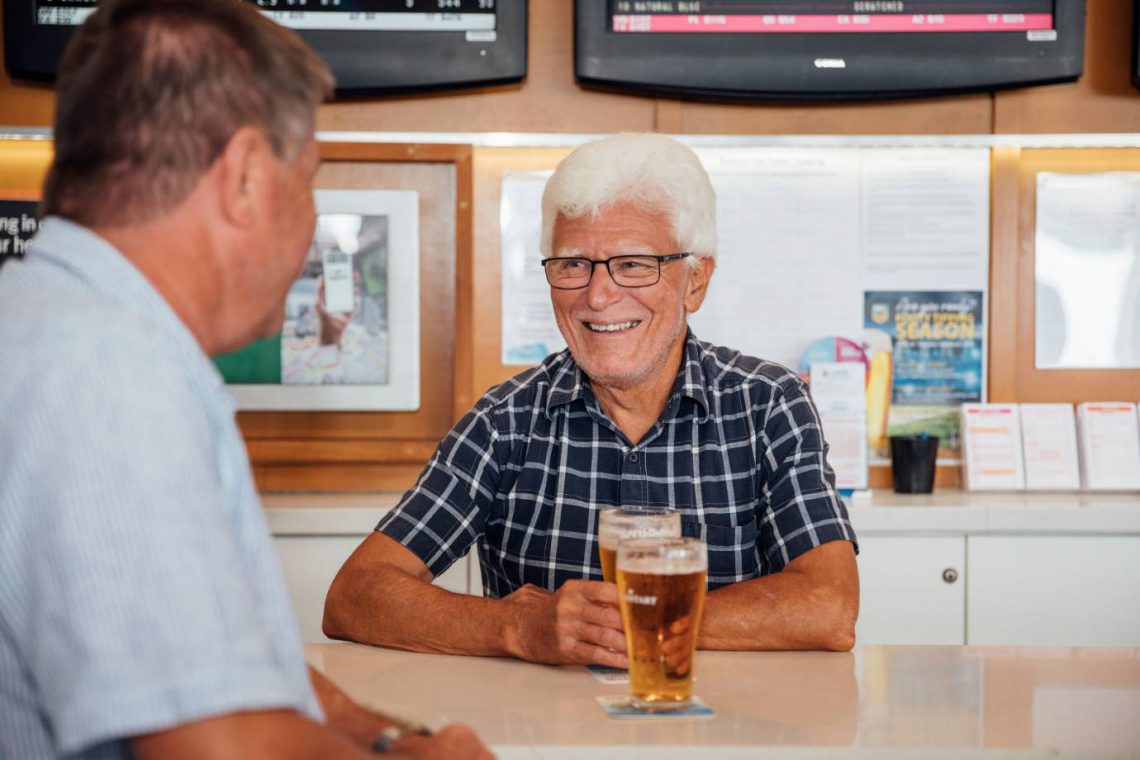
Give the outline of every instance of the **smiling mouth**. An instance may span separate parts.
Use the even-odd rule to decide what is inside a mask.
[[[587,322],[583,322],[587,329],[593,332],[608,333],[614,333],[628,330],[637,326],[641,323],[640,319],[626,322],[606,324]]]

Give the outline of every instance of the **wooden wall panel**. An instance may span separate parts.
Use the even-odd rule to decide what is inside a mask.
[[[988,94],[973,94],[934,99],[887,101],[868,103],[763,104],[683,103],[681,111],[681,124],[675,131],[688,134],[747,134],[766,135],[797,134],[988,134],[992,124],[992,96]]]
[[[991,228],[989,305],[988,398],[991,403],[1017,402],[1016,389],[1017,316],[1018,228],[1018,168],[1021,152],[1018,148],[997,148],[991,152]]]
[[[1000,134],[1027,133],[1140,132],[1140,93],[1130,84],[1132,0],[1089,0],[1086,5],[1087,11],[1084,75],[1077,82],[997,93],[994,105],[994,132]]]

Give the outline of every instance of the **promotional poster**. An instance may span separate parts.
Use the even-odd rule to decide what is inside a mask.
[[[869,444],[877,456],[885,456],[889,435],[915,435],[925,433],[939,438],[940,457],[957,457],[960,453],[958,405],[984,401],[985,359],[984,297],[982,291],[866,291],[865,296],[865,344],[870,370],[867,388]]]

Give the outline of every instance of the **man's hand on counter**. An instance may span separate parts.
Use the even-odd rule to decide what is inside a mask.
[[[393,743],[383,756],[413,760],[493,760],[493,755],[479,740],[475,734],[469,727],[462,725],[450,725],[429,737],[413,735],[407,736]]]
[[[405,721],[368,710],[354,701],[320,672],[310,666],[309,671],[310,679],[326,716],[328,727],[343,735],[359,747],[371,751],[376,750],[376,740],[388,729],[406,727]],[[390,757],[430,760],[437,758],[482,760],[493,757],[469,727],[462,725],[450,725],[431,735],[408,734],[391,742],[383,754]]]
[[[504,636],[509,651],[515,656],[528,661],[552,664],[600,664],[620,668],[628,668],[628,661],[616,586],[598,581],[570,580],[554,593],[528,584],[505,597],[503,601],[511,611]]]

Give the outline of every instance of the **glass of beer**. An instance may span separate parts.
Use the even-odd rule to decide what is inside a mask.
[[[707,568],[707,549],[704,541],[696,538],[624,539],[619,545],[617,557],[617,580],[620,607],[626,636],[632,703],[635,708],[654,712],[681,709],[691,704],[693,669],[698,632],[706,590]]]
[[[654,538],[681,537],[680,512],[663,507],[615,507],[602,510],[599,521],[599,553],[604,581],[611,583],[616,583],[616,555],[619,541],[632,538]]]

